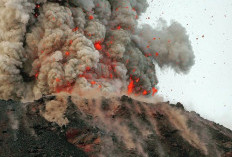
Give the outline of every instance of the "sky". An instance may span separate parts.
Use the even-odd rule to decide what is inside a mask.
[[[158,19],[161,18],[165,19],[169,24],[171,20],[177,21],[185,27],[191,41],[195,56],[195,64],[187,75],[176,74],[172,69],[160,69],[156,66],[159,83],[159,94],[163,96],[165,101],[169,101],[172,103],[180,102],[184,104],[185,108],[190,111],[194,111],[198,113],[203,117],[225,126],[226,127],[232,129],[232,28],[232,0],[148,0],[150,5],[146,13],[143,14],[140,19],[140,24],[146,23],[155,27]]]

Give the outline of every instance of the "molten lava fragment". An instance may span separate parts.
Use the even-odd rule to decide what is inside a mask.
[[[70,54],[70,52],[66,51],[65,54],[67,56],[71,55]]]
[[[92,70],[91,69],[88,65],[86,68],[86,71]]]
[[[143,95],[147,95],[148,92],[145,90],[143,91]]]
[[[153,86],[152,91],[153,91],[152,96],[154,96],[155,92],[156,94],[158,90],[154,87]]]
[[[139,78],[135,80],[137,81],[135,82],[139,82],[140,78]]]
[[[100,50],[102,50],[102,47],[100,43],[98,42],[94,44],[95,48],[95,49]]]
[[[95,81],[91,81],[92,86],[93,85],[97,83]]]
[[[121,28],[121,26],[118,26],[117,29],[120,30]]]
[[[134,82],[131,78],[130,81],[130,82],[128,86],[128,94],[131,94],[133,91],[134,86]]]
[[[93,20],[94,18],[91,14],[89,17],[89,20]]]
[[[38,79],[39,72],[38,74],[38,71],[35,75],[35,78]]]
[[[78,30],[78,27],[75,27],[75,29],[74,27],[72,31],[75,32]]]
[[[56,78],[56,82],[60,82],[60,79],[58,78]]]

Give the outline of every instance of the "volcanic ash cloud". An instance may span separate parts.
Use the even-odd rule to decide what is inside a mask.
[[[20,100],[25,99],[34,99],[46,95],[62,92],[72,93],[83,90],[96,89],[106,93],[121,93],[126,91],[129,94],[152,96],[157,92],[157,86],[158,82],[155,70],[155,63],[161,67],[171,67],[177,72],[187,73],[194,63],[194,56],[190,42],[185,30],[179,23],[174,22],[169,26],[164,22],[160,22],[160,28],[154,29],[150,25],[145,25],[140,28],[138,26],[137,20],[141,14],[146,11],[148,4],[145,0],[126,0],[122,1],[108,0],[71,0],[67,1],[63,0],[41,0],[37,1],[33,0],[1,0],[0,5],[0,77],[1,82],[0,87],[0,98],[5,100],[10,99]]]

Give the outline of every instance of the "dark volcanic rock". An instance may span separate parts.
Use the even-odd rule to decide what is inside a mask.
[[[46,121],[39,115],[38,108],[40,106],[37,102],[33,103],[26,107],[19,103],[11,101],[0,101],[0,157],[33,157],[37,156],[46,157],[67,157],[74,156],[83,157],[87,156],[84,152],[68,142],[66,138],[62,132],[62,129],[57,127]]]
[[[75,157],[88,156],[115,156],[134,157],[138,156],[163,157],[217,157],[221,156],[226,157],[231,157],[232,151],[232,132],[224,127],[202,118],[197,113],[185,111],[183,105],[179,103],[176,105],[170,105],[166,103],[162,103],[154,105],[136,101],[125,96],[114,100],[102,98],[100,106],[101,112],[92,109],[100,103],[95,100],[86,100],[75,102],[69,97],[67,101],[68,105],[64,115],[70,122],[65,126],[58,126],[56,123],[47,121],[41,113],[45,111],[45,103],[56,100],[56,96],[48,96],[36,101],[32,103],[23,104],[12,101],[0,101],[0,157],[24,157],[28,156],[67,157],[71,156]],[[132,144],[129,150],[128,144]],[[126,126],[126,130],[122,131]],[[141,150],[138,144],[142,147]]]

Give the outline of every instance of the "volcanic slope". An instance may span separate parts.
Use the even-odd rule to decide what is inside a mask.
[[[122,156],[127,157],[138,156],[161,157],[231,157],[232,151],[232,131],[220,125],[202,118],[198,113],[186,111],[181,103],[174,104],[164,103],[153,104],[135,100],[126,96],[111,98],[88,99],[77,97],[47,96],[33,102],[25,104],[13,101],[0,101],[0,157],[41,156],[59,156],[63,157],[68,156],[106,156],[115,157]]]

